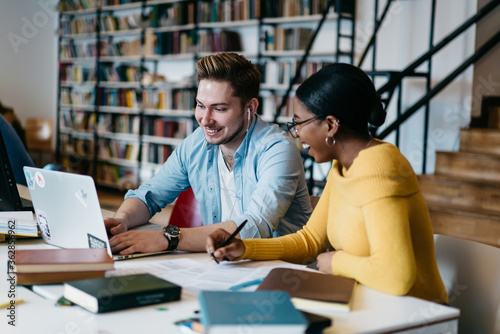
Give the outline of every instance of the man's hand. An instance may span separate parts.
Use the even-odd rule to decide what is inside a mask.
[[[126,223],[121,219],[108,217],[103,219],[105,224],[106,230],[108,233],[108,235],[115,235],[126,232],[128,229]]]
[[[118,234],[110,238],[110,245],[113,253],[118,253],[122,255],[126,255],[134,253],[143,253],[163,251],[168,248],[168,241],[165,237],[162,230],[157,230],[153,231],[130,231]]]
[[[231,261],[236,259],[242,256],[245,251],[245,247],[243,243],[240,238],[235,238],[231,241],[229,245],[222,247],[222,246],[231,234],[223,229],[219,229],[207,236],[206,250],[210,255],[213,251],[213,256],[219,261],[226,260]]]
[[[317,258],[317,267],[319,271],[329,274],[333,273],[331,262],[332,264],[332,258],[336,251],[329,251],[331,252],[327,252],[319,254]]]

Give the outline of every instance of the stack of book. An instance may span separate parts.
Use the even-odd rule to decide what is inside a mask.
[[[318,272],[301,270],[286,268],[273,268],[260,284],[257,289],[259,291],[284,291],[288,292],[294,305],[300,310],[327,315],[349,312],[351,308],[352,296],[356,281],[351,278],[344,277]]]
[[[21,285],[60,283],[70,281],[93,278],[105,277],[105,272],[114,269],[114,262],[107,252],[105,248],[93,248],[89,249],[40,249],[16,250],[15,255],[8,264],[9,274],[16,277],[16,284]]]

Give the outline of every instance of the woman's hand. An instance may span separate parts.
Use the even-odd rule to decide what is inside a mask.
[[[331,252],[327,252],[319,254],[317,258],[317,267],[319,271],[329,274],[333,274],[332,265],[331,266],[332,260],[332,258],[336,251],[329,251]]]
[[[216,260],[220,261],[224,260],[231,261],[236,259],[242,256],[245,251],[245,247],[242,241],[238,238],[234,238],[228,245],[223,247],[223,245],[229,237],[230,233],[223,229],[219,229],[207,236],[206,249],[207,253],[213,256]]]

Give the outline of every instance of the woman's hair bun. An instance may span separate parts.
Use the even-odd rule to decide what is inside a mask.
[[[374,105],[369,115],[368,116],[368,121],[372,126],[377,127],[378,127],[384,124],[386,117],[386,112],[378,95],[375,99]]]

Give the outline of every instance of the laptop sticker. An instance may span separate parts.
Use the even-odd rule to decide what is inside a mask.
[[[45,186],[45,181],[44,177],[40,172],[36,172],[35,175],[35,180],[37,184],[40,188],[44,188]]]
[[[50,241],[51,239],[51,235],[49,227],[47,218],[45,212],[38,210],[37,210],[36,214],[38,225],[40,229],[42,236],[45,241]]]
[[[27,170],[25,171],[25,175],[29,189],[34,189],[34,177],[33,179],[31,171]]]
[[[88,233],[87,232],[89,248],[107,248],[107,243],[104,241]]]
[[[76,197],[82,205],[86,208],[88,208],[87,199],[87,194],[82,188],[79,192],[75,192],[75,195]]]

